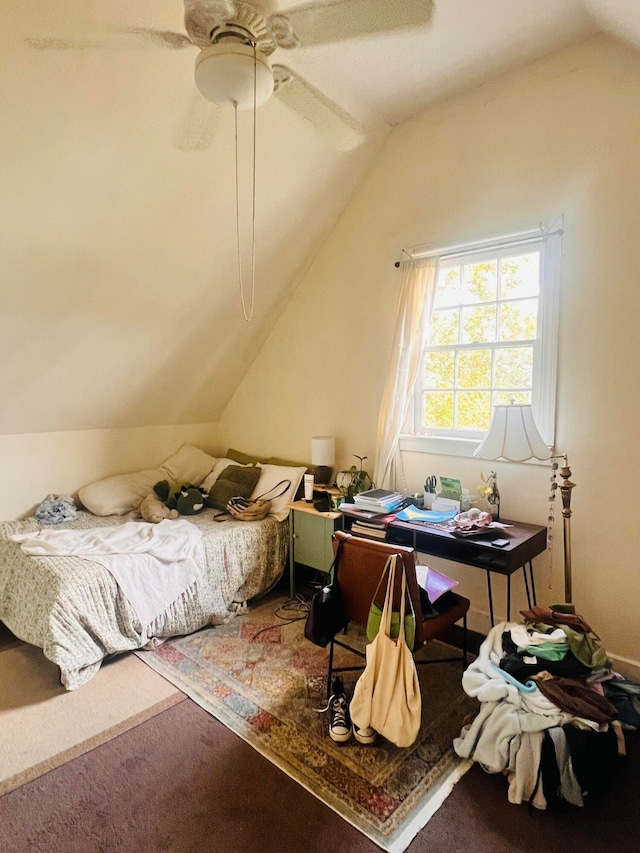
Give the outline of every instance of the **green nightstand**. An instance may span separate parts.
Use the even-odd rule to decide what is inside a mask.
[[[290,550],[289,554],[290,576],[290,596],[295,596],[295,563],[304,565],[329,574],[333,560],[332,536],[335,531],[343,528],[343,517],[341,512],[333,512],[320,513],[310,504],[305,501],[298,501],[287,505],[290,510]]]

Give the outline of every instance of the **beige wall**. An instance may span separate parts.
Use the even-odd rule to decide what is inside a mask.
[[[3,490],[0,496],[0,519],[11,519],[20,517],[35,509],[48,494],[73,494],[83,485],[113,474],[155,467],[185,443],[190,443],[216,455],[217,424],[188,425],[14,435],[0,436],[0,470],[2,474]]]
[[[600,635],[619,668],[640,660],[637,608],[640,597],[640,526],[634,510],[635,477],[640,468],[640,452],[635,425],[640,415],[640,386],[635,372],[639,363],[640,173],[640,59],[629,50],[598,37],[536,63],[431,110],[416,121],[396,128],[359,194],[351,202],[220,421],[220,440],[248,449],[306,457],[312,434],[335,433],[340,467],[352,463],[351,452],[373,456],[378,408],[388,358],[399,274],[393,267],[402,247],[424,244],[445,245],[518,230],[564,215],[565,238],[562,275],[556,447],[568,450],[577,488],[573,492],[574,602]],[[505,516],[545,524],[549,470],[541,465],[496,464]],[[478,460],[408,454],[406,460],[410,488],[419,489],[426,472],[460,477],[468,488],[476,488],[481,467]],[[552,567],[546,554],[535,563],[539,603],[563,600],[561,530],[558,524]],[[461,591],[472,598],[474,626],[487,628],[486,584],[479,570],[446,566],[461,581]],[[504,596],[497,596],[497,612],[504,614]],[[522,586],[515,582],[514,597],[523,596]]]

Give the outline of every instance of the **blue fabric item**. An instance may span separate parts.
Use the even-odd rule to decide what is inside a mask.
[[[602,683],[605,696],[618,710],[618,718],[621,724],[635,728],[640,728],[640,684],[625,678],[615,678]]]
[[[73,500],[70,496],[64,495],[57,495],[50,494],[40,505],[35,512],[35,516],[38,521],[43,524],[57,524],[67,520],[75,519],[77,516],[77,511]]]
[[[521,691],[525,693],[532,693],[538,689],[537,685],[532,681],[530,680],[525,683],[521,682],[509,673],[492,663],[488,663],[490,667],[503,677],[510,683],[516,687]]]

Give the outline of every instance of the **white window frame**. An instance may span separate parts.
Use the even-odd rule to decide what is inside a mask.
[[[411,257],[436,257],[440,262],[508,249],[516,252],[529,246],[540,251],[540,284],[538,322],[539,335],[534,344],[534,357],[531,406],[535,422],[544,440],[551,447],[555,441],[555,415],[556,399],[560,269],[562,229],[545,232],[537,229],[470,244],[453,246],[445,249],[431,250],[425,247],[412,250]],[[414,406],[409,418],[413,428],[408,424],[407,431],[400,436],[400,450],[426,452],[444,455],[471,456],[486,434],[484,431],[473,437],[468,431],[445,435],[435,432],[419,432],[415,427],[421,405],[421,379],[417,379]]]

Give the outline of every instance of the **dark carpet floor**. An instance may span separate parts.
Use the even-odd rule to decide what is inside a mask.
[[[127,853],[205,853],[298,853],[376,853],[376,846],[189,699],[185,700],[150,720],[1,798],[0,803],[0,850],[4,853],[94,853],[123,850]],[[636,850],[640,833],[639,787],[640,734],[627,733],[627,754],[605,794],[581,810],[570,806],[545,813],[507,803],[507,781],[501,776],[488,776],[475,765],[409,847],[410,853],[502,853],[559,850],[563,853],[591,853]]]

